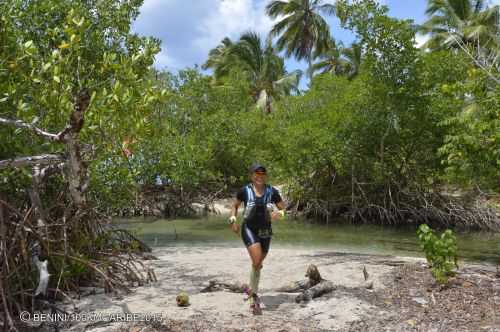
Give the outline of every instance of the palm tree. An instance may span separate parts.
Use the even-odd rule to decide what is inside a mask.
[[[284,95],[288,95],[294,91],[298,91],[298,86],[301,75],[301,71],[297,70],[290,73],[286,72],[283,58],[278,55],[276,49],[272,46],[270,38],[264,45],[257,33],[252,32],[247,32],[242,35],[237,43],[232,43],[228,38],[224,39],[221,45],[210,51],[209,58],[203,67],[213,69],[216,82],[221,83],[226,76],[233,70],[239,70],[243,72],[249,81],[250,88],[249,92],[258,107],[270,113],[272,109],[271,103],[273,99],[277,99]]]
[[[322,0],[272,0],[266,7],[266,11],[269,16],[273,18],[284,16],[281,20],[274,25],[270,33],[271,37],[278,36],[277,47],[279,51],[285,50],[287,58],[293,55],[298,61],[304,59],[308,61],[309,67],[309,75],[312,79],[312,68],[313,52],[320,54],[324,52],[328,47],[329,40],[331,40],[329,26],[320,14],[334,14],[335,8],[333,5],[324,3]]]
[[[430,39],[422,46],[432,50],[446,48],[462,48],[468,46],[478,47],[479,44],[482,48],[498,50],[499,42],[499,7],[498,5],[487,8],[485,0],[428,0],[426,14],[431,17],[420,27],[421,32],[430,34]]]
[[[314,75],[315,72],[328,73],[336,75],[340,75],[343,71],[344,59],[342,59],[342,53],[343,45],[341,41],[338,45],[332,37],[329,43],[327,49],[320,54],[315,54],[318,52],[315,52],[314,57],[319,59],[319,61],[311,65],[311,70]]]
[[[336,44],[334,40],[332,39],[327,50],[322,54],[317,57],[321,60],[312,65],[312,72],[330,73],[336,75],[344,75],[351,79],[355,77],[358,74],[362,56],[360,44],[353,43],[350,48],[345,48],[342,43]]]
[[[221,42],[217,47],[209,51],[209,55],[206,63],[202,65],[202,68],[206,70],[206,69],[210,68],[214,69],[214,77],[221,77],[227,74],[229,69],[226,64],[230,62],[226,60],[230,57],[229,53],[232,46],[234,45],[230,38],[226,37]]]
[[[356,43],[352,43],[350,47],[342,50],[342,54],[346,62],[344,67],[345,69],[345,73],[348,77],[350,79],[354,78],[359,72],[362,60],[362,49],[360,44]]]

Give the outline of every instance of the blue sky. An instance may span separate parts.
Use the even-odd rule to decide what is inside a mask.
[[[265,15],[265,7],[270,0],[145,0],[138,18],[133,25],[133,30],[139,34],[159,38],[162,42],[162,51],[157,55],[155,64],[158,69],[165,69],[174,72],[186,67],[192,67],[196,64],[200,65],[205,62],[209,50],[217,46],[222,39],[227,36],[234,40],[242,33],[249,30],[257,31],[264,38],[273,25],[273,21]],[[395,17],[412,19],[417,23],[422,23],[425,19],[425,11],[427,0],[380,0],[380,2],[388,6],[390,15]],[[349,32],[340,28],[337,19],[330,17],[326,19],[330,25],[332,35],[347,44],[353,40],[353,35]],[[287,70],[291,71],[298,68],[303,70],[307,67],[305,62],[299,63],[292,59],[286,59]],[[422,36],[417,36],[417,43],[421,43],[426,39]],[[500,0],[490,0],[490,3],[500,4]],[[301,83],[301,87],[305,86],[304,78]],[[335,0],[324,0],[330,2]]]

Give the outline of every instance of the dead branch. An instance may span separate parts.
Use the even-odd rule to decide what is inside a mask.
[[[8,168],[9,167],[16,168],[28,166],[43,165],[52,165],[60,163],[66,160],[62,155],[52,154],[43,154],[43,155],[23,157],[16,158],[4,160],[0,160],[0,169]]]
[[[3,118],[0,117],[0,123],[14,126],[18,128],[28,129],[32,131],[36,134],[42,137],[51,141],[59,141],[61,137],[57,134],[53,134],[43,130],[31,124],[29,124],[20,120],[15,120],[11,119]]]

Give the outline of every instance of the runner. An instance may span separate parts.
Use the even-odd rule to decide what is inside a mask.
[[[266,183],[266,169],[263,165],[256,163],[251,166],[249,171],[251,182],[239,190],[233,205],[229,222],[233,231],[239,235],[240,227],[237,222],[237,214],[239,206],[244,202],[243,221],[241,227],[241,236],[247,248],[252,264],[250,272],[250,279],[249,288],[247,292],[251,309],[254,314],[261,314],[260,302],[258,296],[258,286],[263,262],[269,250],[272,233],[271,220],[283,219],[285,215],[285,205],[277,189]],[[274,205],[279,209],[275,210]]]

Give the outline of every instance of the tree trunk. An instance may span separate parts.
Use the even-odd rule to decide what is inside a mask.
[[[87,166],[82,157],[79,135],[84,123],[84,114],[88,107],[90,102],[90,95],[87,89],[81,89],[75,97],[74,106],[74,112],[71,114],[69,123],[62,131],[57,134],[53,134],[19,120],[0,118],[0,124],[5,124],[33,131],[36,134],[48,140],[64,143],[68,154],[68,160],[66,166],[66,173],[69,184],[69,192],[73,202],[76,207],[81,208],[87,204],[85,193],[89,184],[89,178],[87,170]],[[0,161],[0,168],[11,167],[16,167],[30,165],[46,165],[61,162],[60,156],[56,155],[41,155]],[[36,192],[32,192],[32,199],[36,205],[39,200],[36,196]]]
[[[34,215],[36,219],[38,226],[41,227],[46,225],[46,216],[40,196],[40,190],[39,190],[41,174],[40,168],[38,165],[33,167],[32,178],[32,186],[29,190],[29,194],[32,205],[34,211]]]
[[[84,123],[84,113],[88,108],[90,100],[90,96],[87,90],[83,90],[75,97],[75,109],[70,118],[70,125],[64,130],[65,134],[62,138],[64,140],[68,154],[68,160],[66,169],[69,186],[69,191],[74,204],[77,208],[81,208],[85,206],[87,202],[85,193],[88,187],[89,179],[86,163],[82,160],[81,147],[79,139],[79,135]]]
[[[307,57],[308,65],[308,74],[310,82],[309,81],[309,86],[313,85],[312,84],[313,72],[313,59],[312,54],[313,50],[311,47],[308,51]]]
[[[69,156],[66,168],[70,195],[71,195],[73,202],[78,208],[85,206],[86,202],[85,192],[87,188],[88,180],[87,168],[82,159],[79,143],[77,135],[70,134],[67,139],[66,146]]]

